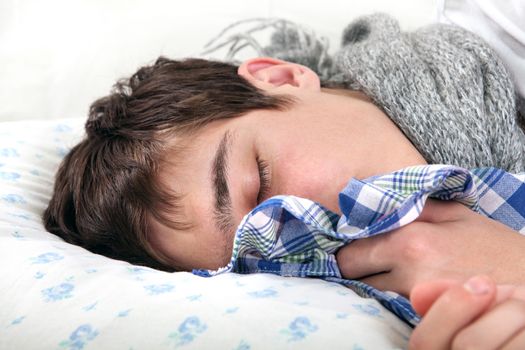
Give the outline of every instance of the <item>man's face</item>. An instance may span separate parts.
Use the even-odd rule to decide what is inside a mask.
[[[189,230],[177,231],[156,221],[151,223],[152,233],[151,246],[176,268],[187,270],[198,268],[215,269],[225,266],[230,261],[235,231],[244,216],[262,201],[272,196],[280,194],[293,195],[310,199],[320,203],[332,211],[339,212],[337,201],[339,192],[352,177],[363,178],[381,173],[393,171],[406,166],[425,163],[421,156],[385,114],[362,95],[354,93],[342,94],[324,91],[310,81],[302,84],[270,82],[275,90],[265,84],[273,78],[261,74],[267,82],[258,86],[272,93],[283,93],[294,96],[297,101],[286,111],[254,111],[240,117],[212,122],[190,136],[182,137],[177,143],[182,151],[167,157],[169,165],[164,168],[160,180],[181,196],[181,216],[193,226]],[[257,68],[273,68],[273,74],[290,79],[288,72],[276,71],[279,67],[257,63]]]

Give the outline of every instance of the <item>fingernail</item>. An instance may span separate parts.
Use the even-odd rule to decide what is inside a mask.
[[[463,286],[466,290],[472,294],[480,295],[488,293],[490,289],[490,285],[489,284],[486,277],[480,276],[477,276],[470,278]]]

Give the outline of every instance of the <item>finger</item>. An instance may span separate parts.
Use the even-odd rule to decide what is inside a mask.
[[[387,259],[385,254],[381,254],[382,248],[389,239],[389,234],[385,234],[356,240],[350,244],[340,248],[336,254],[337,263],[343,277],[347,279],[358,279],[362,277],[390,270],[392,268]]]
[[[458,210],[461,211],[462,207],[464,208],[463,204],[453,201],[445,201],[433,199],[427,199],[424,206],[422,211],[416,221],[422,221],[432,223],[437,223],[447,221],[451,221],[455,220],[458,216]]]
[[[485,311],[495,297],[496,287],[492,281],[488,277],[482,276],[477,276],[470,279],[464,284],[452,287],[442,294],[440,298],[435,302],[412,334],[409,345],[411,349],[448,349],[456,333],[470,323],[484,311]]]
[[[524,300],[525,302],[525,285],[521,285],[519,286],[514,286],[514,289],[512,294],[512,298],[517,299]]]
[[[459,285],[461,282],[457,280],[444,280],[434,280],[426,282],[421,283],[415,286],[410,292],[410,300],[412,305],[416,311],[419,315],[424,316],[430,308],[431,306],[442,294],[453,286]]]
[[[410,291],[412,284],[411,282],[402,276],[398,276],[395,271],[390,271],[360,278],[359,281],[367,284],[379,290],[386,291],[392,291],[400,294],[407,298],[409,297]]]
[[[496,305],[510,298],[512,298],[521,299],[525,300],[525,293],[523,293],[523,298],[520,298],[520,287],[518,287],[514,285],[498,285],[497,288],[497,294],[493,304]]]
[[[470,325],[458,333],[452,344],[452,348],[457,349],[495,349],[500,347],[519,332],[525,328],[525,301],[511,298],[495,306]]]
[[[421,283],[415,286],[410,293],[410,300],[413,307],[419,315],[424,316],[435,301],[447,290],[453,286],[460,284],[460,280],[444,279],[439,279]],[[491,307],[500,303],[510,298],[520,299],[525,301],[525,287],[519,287],[512,285],[498,285],[496,296],[491,305]]]
[[[500,349],[504,350],[520,350],[525,349],[525,330],[522,330],[517,334],[508,342]]]

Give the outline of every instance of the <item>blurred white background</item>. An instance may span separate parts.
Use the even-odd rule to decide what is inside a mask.
[[[86,116],[89,104],[95,99],[108,93],[116,79],[130,75],[141,65],[152,62],[160,55],[171,57],[185,57],[198,55],[206,43],[231,22],[254,17],[276,17],[285,18],[312,28],[318,33],[328,38],[332,49],[338,46],[342,29],[353,19],[361,15],[379,11],[388,13],[399,19],[403,29],[411,29],[435,21],[437,15],[436,0],[327,0],[323,1],[295,0],[187,0],[183,1],[165,0],[130,0],[126,1],[108,0],[0,0],[0,121],[27,119],[49,119]]]

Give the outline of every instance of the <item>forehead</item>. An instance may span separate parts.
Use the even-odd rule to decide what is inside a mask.
[[[158,175],[159,185],[164,189],[174,194],[180,201],[177,205],[177,216],[191,224],[192,218],[197,213],[204,213],[208,210],[208,204],[211,193],[211,165],[219,144],[226,130],[228,130],[229,121],[213,122],[195,131],[174,136],[168,141],[168,145],[161,159]]]
[[[203,170],[207,171],[220,142],[232,120],[223,120],[219,121],[214,121],[198,129],[176,135],[168,141],[168,146],[162,156],[160,171],[163,180],[167,180],[171,178],[176,178],[178,182],[185,182],[186,178],[190,184],[198,180],[195,176]],[[176,185],[174,181],[170,181],[171,186]]]

